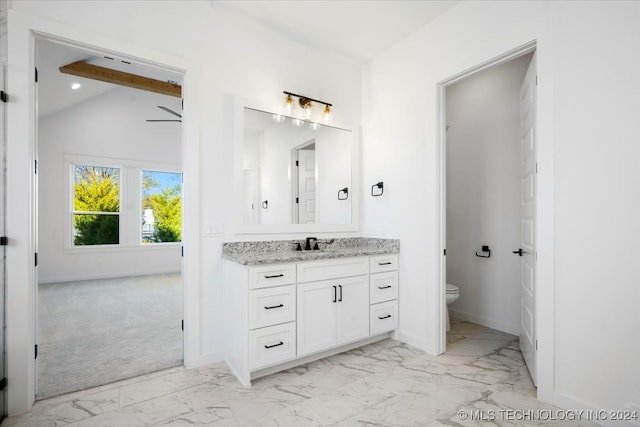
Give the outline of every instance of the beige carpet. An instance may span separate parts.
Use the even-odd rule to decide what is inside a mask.
[[[114,279],[48,284],[39,284],[38,307],[38,345],[39,355],[37,361],[38,388],[36,398],[41,399],[87,388],[183,364],[182,303],[181,274],[167,274]]]

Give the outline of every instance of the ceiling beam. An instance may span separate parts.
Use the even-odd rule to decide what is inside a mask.
[[[141,76],[120,71],[87,63],[82,60],[59,67],[59,71],[63,73],[129,87],[153,92],[176,97],[181,97],[181,85]]]

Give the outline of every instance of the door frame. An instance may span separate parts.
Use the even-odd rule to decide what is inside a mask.
[[[199,137],[200,119],[195,112],[202,101],[198,89],[204,79],[196,64],[181,58],[145,47],[102,36],[91,32],[9,10],[10,35],[8,42],[8,84],[11,100],[8,106],[7,146],[11,154],[7,159],[7,179],[14,183],[7,191],[7,206],[13,207],[7,216],[7,228],[11,230],[7,252],[7,360],[8,378],[7,407],[9,416],[29,411],[34,401],[36,381],[34,347],[36,343],[35,278],[34,255],[36,247],[35,175],[32,170],[36,157],[35,127],[37,123],[35,88],[35,41],[41,39],[64,44],[95,52],[133,58],[146,65],[164,68],[183,74],[183,99],[187,100],[183,113],[182,133],[183,203],[183,247],[188,255],[182,259],[183,305],[184,330],[183,345],[185,367],[195,367],[208,361],[200,352],[199,261],[200,256],[199,233],[200,216],[199,211]]]
[[[538,349],[537,357],[538,363],[538,398],[549,402],[553,401],[553,361],[554,357],[553,338],[553,219],[553,153],[548,144],[552,143],[552,138],[538,138],[538,142],[544,146],[537,154],[537,161],[540,166],[538,176],[538,191],[536,195],[536,241],[540,243],[537,248],[537,253],[546,252],[544,262],[540,262],[543,257],[539,256],[536,266],[536,284],[535,307],[536,339],[543,344]],[[446,246],[446,88],[477,73],[499,65],[536,50],[538,54],[538,75],[540,71],[540,57],[544,64],[545,56],[540,54],[540,48],[536,39],[526,43],[440,81],[436,86],[436,171],[437,189],[436,200],[437,208],[436,253],[441,254],[436,264],[436,346],[437,354],[445,353],[446,347],[446,258],[444,253]],[[543,102],[538,102],[536,106],[536,115],[539,119],[536,125],[537,134],[540,135],[540,119],[550,116],[538,114],[545,102],[552,102],[550,85],[549,91],[544,93],[542,98]],[[541,291],[541,277],[547,279],[542,293]],[[545,129],[553,128],[547,122]],[[540,313],[545,313],[545,319],[541,319]]]
[[[292,179],[292,214],[293,224],[299,224],[299,204],[295,202],[295,198],[299,196],[299,168],[297,164],[299,160],[299,151],[302,150],[311,145],[314,145],[314,152],[315,150],[316,138],[314,137],[308,141],[291,149],[291,170],[294,171],[295,179]]]

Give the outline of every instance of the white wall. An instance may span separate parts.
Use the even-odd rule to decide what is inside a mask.
[[[179,123],[148,123],[144,119],[157,117],[161,111],[154,106],[161,105],[180,111],[180,99],[144,91],[120,87],[85,102],[45,117],[39,121],[38,171],[39,193],[38,215],[39,225],[39,261],[38,276],[41,283],[172,272],[181,271],[180,245],[140,245],[139,225],[141,216],[139,176],[129,176],[123,181],[121,207],[121,227],[128,239],[122,239],[120,248],[69,248],[70,201],[68,197],[71,191],[68,166],[65,162],[65,155],[91,156],[120,166],[124,160],[131,166],[142,167],[153,170],[181,171],[181,127]],[[130,167],[122,172],[136,172]]]
[[[636,339],[640,325],[636,304],[640,299],[640,277],[634,265],[640,256],[638,244],[640,209],[640,144],[636,144],[640,114],[635,101],[640,97],[638,43],[640,39],[640,2],[464,2],[375,59],[364,71],[363,94],[364,186],[384,178],[386,198],[365,198],[363,209],[364,233],[375,235],[385,229],[403,242],[401,255],[400,336],[428,351],[438,350],[438,268],[441,249],[438,245],[438,170],[436,95],[437,83],[533,40],[537,40],[538,76],[538,262],[537,266],[538,396],[562,406],[621,409],[640,403],[640,342]]]
[[[282,89],[330,101],[333,105],[333,125],[356,130],[361,114],[361,80],[360,67],[340,57],[321,53],[235,16],[209,2],[90,2],[32,1],[11,3],[9,19],[9,81],[14,100],[9,109],[8,175],[11,182],[7,203],[11,206],[7,219],[12,241],[8,253],[7,341],[9,372],[9,412],[14,413],[27,410],[33,397],[34,372],[31,356],[33,349],[33,288],[27,284],[34,282],[33,265],[34,237],[30,214],[34,202],[29,197],[33,181],[30,166],[35,155],[29,128],[33,115],[31,74],[33,69],[31,30],[144,59],[185,71],[183,137],[185,229],[184,234],[185,364],[190,367],[223,359],[223,312],[221,247],[223,240],[273,239],[274,235],[225,235],[221,237],[203,238],[203,224],[220,222],[228,231],[234,218],[233,161],[233,118],[226,113],[230,94],[240,99],[256,100],[256,104],[270,106],[274,112],[282,106]],[[282,239],[301,238],[305,234],[288,233],[275,236]]]
[[[520,141],[519,90],[531,58],[529,54],[491,69],[481,72],[446,88],[446,162],[447,228],[446,232],[447,264],[446,281],[460,287],[460,298],[448,307],[451,317],[469,321],[518,335],[520,323],[520,259],[511,252],[520,246]],[[481,251],[481,245],[488,245],[492,251],[490,258],[479,258],[475,254]]]

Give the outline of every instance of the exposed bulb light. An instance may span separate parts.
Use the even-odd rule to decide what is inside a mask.
[[[329,121],[331,112],[330,105],[326,104],[323,113],[323,120],[326,124]]]
[[[287,96],[284,103],[283,114],[286,115],[291,115],[293,107],[293,100],[291,94],[287,94]]]
[[[77,90],[83,86],[79,83],[75,82],[76,83],[72,83],[71,88],[73,90]]]
[[[293,93],[286,91],[282,91],[286,96],[282,115],[293,117],[307,121],[320,121],[327,122],[331,113],[332,104],[324,101]],[[314,113],[314,103],[325,106],[323,112]],[[293,104],[293,97],[297,98],[297,103]]]

